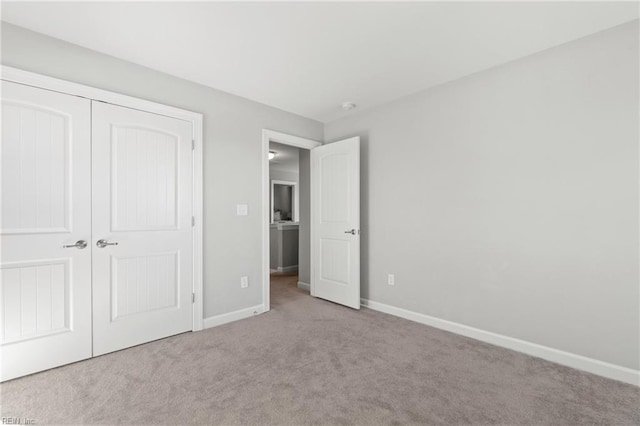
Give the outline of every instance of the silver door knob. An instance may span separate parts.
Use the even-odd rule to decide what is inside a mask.
[[[101,239],[96,242],[96,246],[100,248],[104,248],[107,246],[114,245],[118,245],[118,242],[114,242],[110,243],[106,241],[108,240],[102,239]]]
[[[357,232],[356,229],[350,229],[352,230],[348,230],[343,233],[349,234],[356,235]]]
[[[78,240],[75,244],[69,245],[63,245],[63,248],[74,248],[83,249],[87,247],[87,242],[84,240]]]

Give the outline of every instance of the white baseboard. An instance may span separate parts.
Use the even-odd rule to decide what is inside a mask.
[[[298,281],[297,283],[297,287],[303,290],[310,291],[310,284],[305,282]]]
[[[243,309],[228,313],[205,318],[203,326],[205,329],[221,325],[243,319],[248,318],[260,314],[264,312],[264,305],[258,305],[253,307]]]
[[[362,306],[447,331],[520,352],[563,365],[637,386],[640,386],[640,371],[567,352],[526,341],[498,334],[442,319],[366,299],[361,299]]]
[[[298,265],[290,265],[292,266],[282,267],[277,267],[277,272],[281,272],[279,273],[285,272],[289,272],[298,270]]]

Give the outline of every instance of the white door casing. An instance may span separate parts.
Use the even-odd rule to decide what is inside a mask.
[[[0,300],[1,364],[0,377],[2,381],[91,357],[91,221],[90,100],[28,86],[2,81],[1,212],[0,226],[1,248]],[[88,242],[86,248],[66,247],[81,240]]]
[[[193,258],[192,235],[192,126],[190,122],[178,119],[94,101],[92,121],[93,150],[92,154],[93,184],[93,350],[94,356],[191,330],[193,310],[192,297]],[[117,244],[98,248],[98,239]]]
[[[270,224],[271,220],[270,197],[269,162],[268,158],[269,146],[271,142],[275,142],[308,150],[311,150],[317,147],[322,146],[321,142],[271,130],[263,129],[262,134],[262,234],[262,268],[263,310],[267,313],[270,309],[270,255],[269,251],[270,245]]]
[[[345,140],[321,146],[311,150],[311,295],[354,308],[360,309],[360,174],[359,137],[354,137]]]

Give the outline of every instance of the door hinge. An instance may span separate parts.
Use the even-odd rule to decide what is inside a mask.
[[[192,293],[192,303],[195,303],[195,293]]]
[[[195,225],[195,216],[192,216],[192,227],[196,226]]]
[[[195,140],[192,140],[192,150],[195,150]]]

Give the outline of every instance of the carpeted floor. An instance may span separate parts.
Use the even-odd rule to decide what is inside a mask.
[[[34,419],[37,424],[121,423],[140,424],[364,424],[533,424],[537,425],[640,424],[640,389],[367,309],[357,311],[312,298],[296,287],[296,276],[281,276],[272,278],[272,312],[200,332],[180,335],[1,384],[1,415]]]

